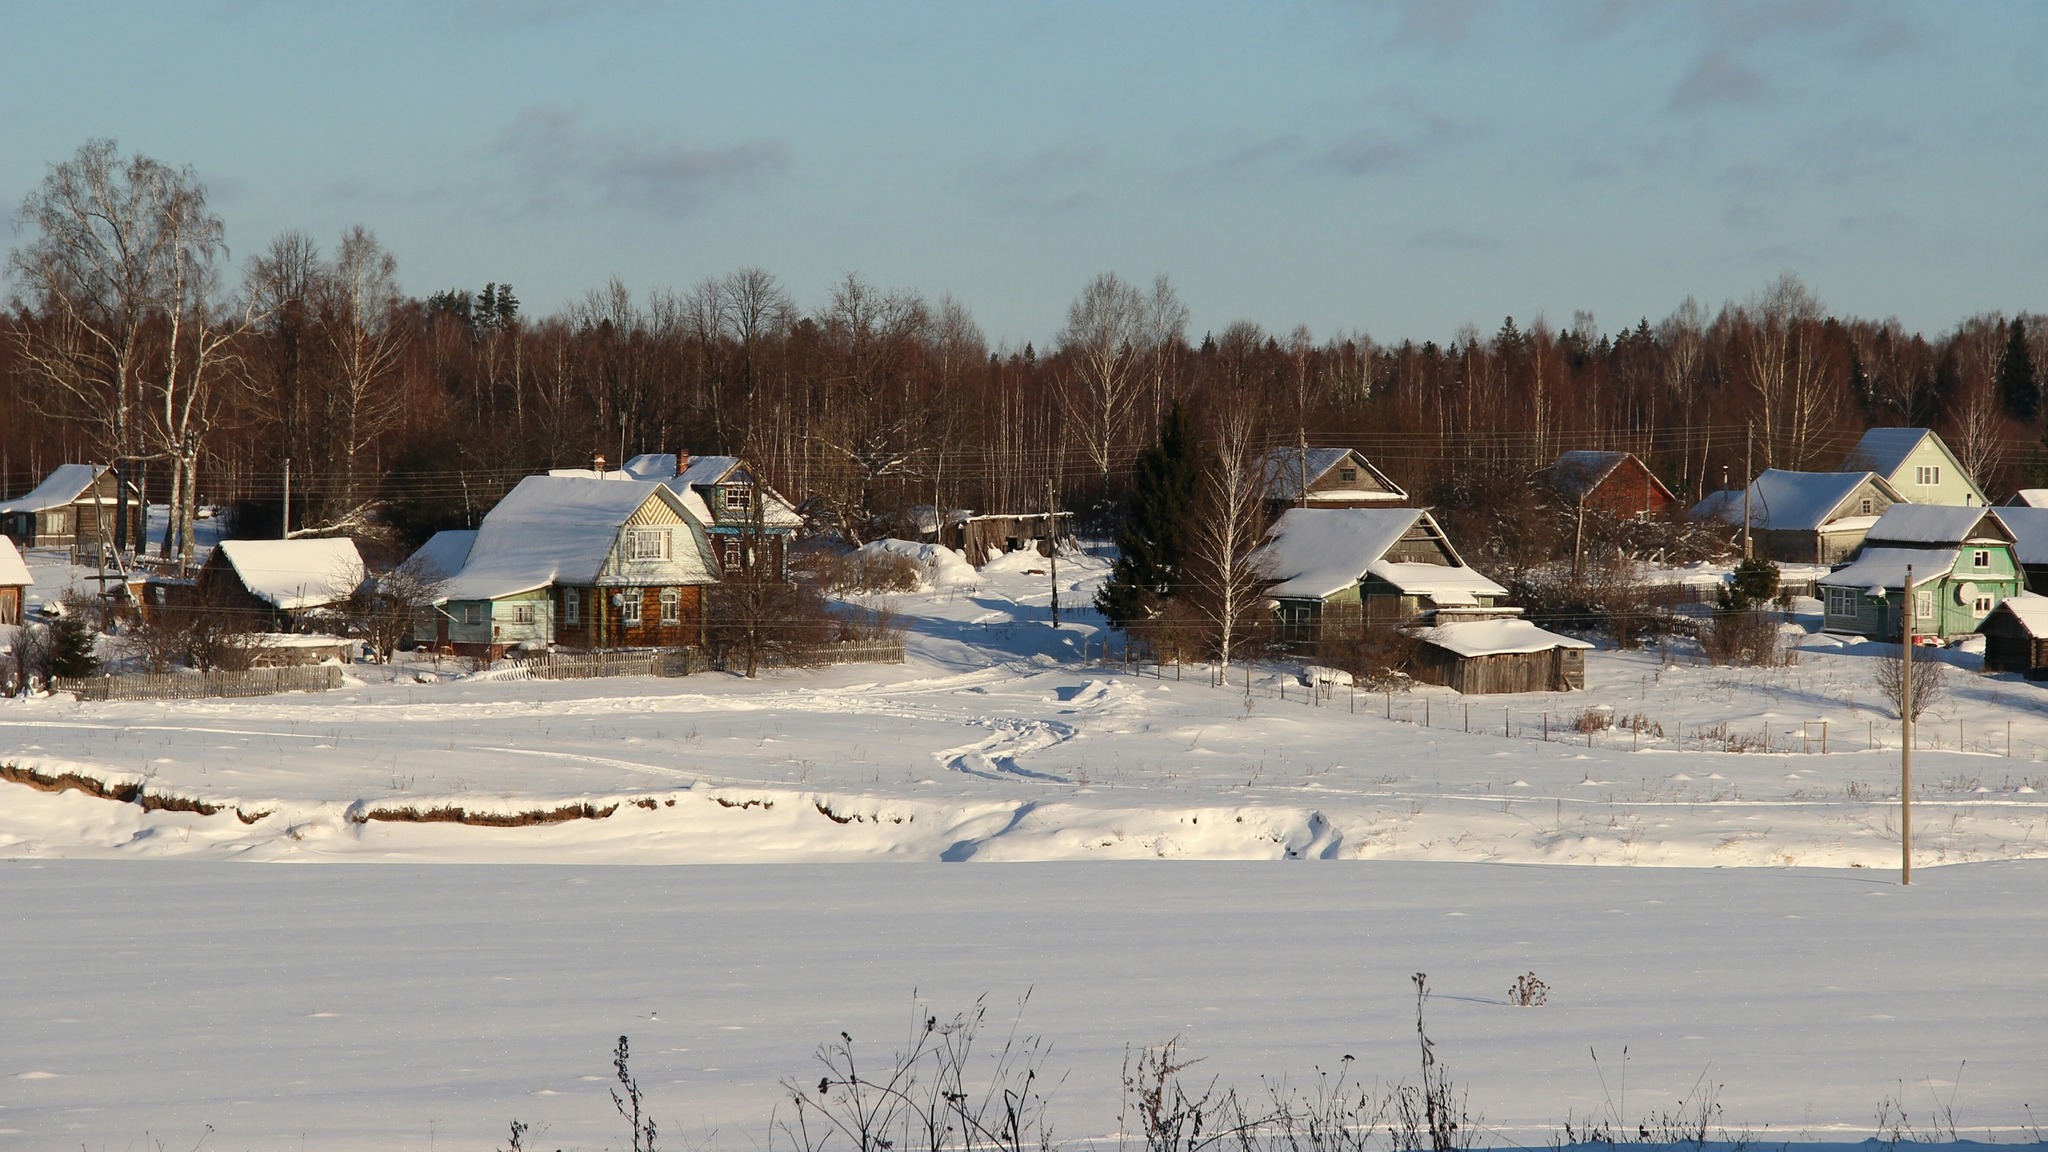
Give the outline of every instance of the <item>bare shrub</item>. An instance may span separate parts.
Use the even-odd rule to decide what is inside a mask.
[[[1734,664],[1757,666],[1773,666],[1784,662],[1780,636],[1781,614],[1757,608],[1718,610],[1709,625],[1701,629],[1700,636],[1703,649],[1711,662],[1717,665]]]
[[[1359,605],[1333,605],[1325,608],[1315,652],[1321,662],[1350,673],[1355,684],[1375,692],[1404,690],[1412,684],[1410,671],[1423,643],[1419,637],[1399,627],[1396,621],[1367,617]]]
[[[1541,1006],[1547,1003],[1548,985],[1531,972],[1515,978],[1508,991],[1508,997],[1511,1003],[1518,1006],[1529,1007]]]
[[[1571,731],[1583,734],[1596,733],[1606,731],[1614,727],[1614,720],[1612,712],[1606,709],[1595,707],[1584,710],[1566,721]]]
[[[389,665],[398,646],[413,637],[421,619],[429,614],[447,578],[439,568],[418,555],[370,581],[363,582],[343,605],[342,615],[351,634],[367,642],[372,662]]]
[[[1916,723],[1927,709],[1944,698],[1948,687],[1947,664],[1929,653],[1912,659],[1912,718]],[[1893,645],[1878,658],[1874,670],[1874,678],[1881,695],[1890,705],[1895,716],[1902,716],[1906,682],[1903,646]]]

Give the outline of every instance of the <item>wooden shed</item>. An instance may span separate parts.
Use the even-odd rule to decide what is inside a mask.
[[[2033,680],[2048,679],[2048,596],[2024,594],[2003,600],[1988,614],[1977,630],[1986,637],[1984,667],[1987,672],[2018,672]]]
[[[1546,481],[1560,494],[1580,507],[1603,511],[1617,517],[1664,517],[1677,509],[1677,499],[1640,458],[1626,451],[1573,450],[1562,453],[1545,472]]]
[[[23,547],[92,547],[103,542],[111,547],[116,538],[116,514],[121,488],[112,469],[98,464],[62,464],[51,472],[33,491],[0,504],[0,530]],[[143,540],[143,504],[134,483],[127,483],[128,547],[139,550]]]
[[[11,540],[0,536],[0,625],[12,625],[22,623],[23,616],[25,589],[33,585],[33,580],[19,552]]]
[[[995,555],[1031,548],[1041,555],[1049,555],[1054,547],[1066,548],[1073,546],[1072,513],[968,514],[951,518],[941,526],[939,542],[942,546],[962,552],[969,564],[980,567]]]
[[[1438,610],[1430,625],[1412,631],[1421,644],[1410,669],[1417,680],[1443,685],[1465,694],[1495,694],[1581,690],[1586,687],[1584,653],[1594,646],[1586,641],[1550,632],[1520,617],[1520,609],[1482,609],[1474,610]]]

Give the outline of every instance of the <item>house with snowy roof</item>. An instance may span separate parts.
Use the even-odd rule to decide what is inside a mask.
[[[340,537],[281,540],[226,540],[219,543],[191,581],[198,602],[210,608],[244,612],[269,629],[286,630],[321,610],[331,609],[352,597],[364,583],[366,573],[362,556],[351,538]]]
[[[2048,507],[2002,506],[1995,510],[1995,515],[2014,537],[2014,554],[2020,566],[2023,580],[2028,591],[2048,597]]]
[[[2048,679],[2048,596],[2024,592],[1999,603],[1986,617],[1977,630],[1985,636],[1984,667],[1986,672],[2017,672],[2032,680]]]
[[[1816,581],[1824,601],[1823,629],[1894,641],[1902,634],[1910,583],[1913,636],[1946,639],[1974,632],[1998,604],[2023,590],[2023,577],[2015,553],[2015,536],[1993,510],[1981,507],[1896,504],[1879,518],[1852,561]]]
[[[486,515],[471,537],[440,533],[424,548],[438,567],[461,560],[440,589],[432,635],[419,635],[464,654],[498,656],[511,649],[559,644],[581,648],[660,647],[701,643],[703,625],[703,588],[717,582],[717,566],[705,527],[713,517],[696,493],[648,480],[552,475],[526,477]]]
[[[26,589],[34,585],[34,581],[22,557],[11,539],[0,536],[0,625],[13,625],[22,623]]]
[[[1359,451],[1347,448],[1278,448],[1263,455],[1259,465],[1266,478],[1266,491],[1269,514],[1277,516],[1289,508],[1332,509],[1387,507],[1407,503],[1409,495],[1372,465]]]
[[[2016,490],[2003,506],[2015,507],[2048,508],[2048,488],[2023,488]]]
[[[69,547],[114,542],[120,486],[111,467],[97,464],[62,464],[27,494],[0,503],[0,531],[23,547]],[[130,548],[139,547],[143,538],[144,510],[139,492],[132,482],[126,484]]]
[[[1634,453],[1621,451],[1575,450],[1562,453],[1544,472],[1544,479],[1555,492],[1578,507],[1603,511],[1617,517],[1664,517],[1678,506],[1677,498]]]
[[[1427,623],[1406,630],[1420,643],[1408,669],[1417,680],[1447,686],[1463,694],[1486,694],[1582,690],[1586,687],[1584,653],[1595,646],[1589,642],[1551,631],[1521,617],[1521,608],[1440,608],[1431,613]]]
[[[1325,622],[1403,624],[1437,608],[1493,606],[1506,599],[1507,589],[1466,565],[1428,511],[1413,508],[1291,508],[1279,516],[1254,559],[1274,582],[1266,589],[1288,642],[1306,643],[1318,636]]]
[[[720,574],[735,574],[752,568],[756,552],[778,575],[786,573],[788,543],[804,522],[792,504],[768,484],[739,457],[656,453],[638,455],[627,461],[622,471],[631,479],[661,483],[675,491],[692,493],[710,511],[705,527]]]
[[[1716,520],[1741,528],[1747,510],[1753,554],[1777,562],[1799,564],[1834,564],[1853,553],[1886,510],[1904,499],[1888,481],[1872,472],[1803,472],[1769,468],[1756,476],[1747,490],[1732,489],[1714,493],[1693,508],[1690,514],[1694,520]]]
[[[1983,506],[1989,502],[1959,460],[1934,431],[1924,428],[1883,427],[1869,429],[1845,458],[1844,470],[1873,472],[1884,479],[1910,503],[1961,506]]]

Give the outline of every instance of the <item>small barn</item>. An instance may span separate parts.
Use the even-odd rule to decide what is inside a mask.
[[[1496,694],[1582,690],[1586,686],[1584,652],[1594,646],[1586,641],[1550,632],[1521,617],[1519,608],[1493,609],[1439,609],[1428,624],[1410,632],[1420,642],[1410,670],[1417,679],[1446,686],[1465,694]]]
[[[2024,488],[2018,490],[2004,503],[2003,507],[2030,508],[2048,508],[2048,488]]]
[[[355,543],[349,537],[287,540],[222,540],[194,578],[194,593],[200,604],[215,608],[259,614],[270,629],[285,630],[308,614],[338,605],[352,597],[365,581],[365,565]]]
[[[1984,667],[1987,672],[2017,672],[2033,680],[2048,679],[2048,596],[2022,594],[2003,601],[1988,614],[1976,631],[1985,636]]]
[[[1562,453],[1545,471],[1544,478],[1555,491],[1579,507],[1602,511],[1617,517],[1664,517],[1677,509],[1678,499],[1633,452],[1578,450]]]
[[[33,491],[0,504],[0,531],[23,547],[90,547],[101,542],[111,545],[115,540],[119,486],[113,469],[99,464],[62,464],[51,472]],[[144,509],[139,492],[132,483],[127,483],[128,546],[139,549],[144,536]]]
[[[0,625],[13,625],[22,623],[26,588],[33,586],[33,580],[19,552],[11,540],[0,537]]]
[[[995,556],[1029,548],[1041,555],[1050,555],[1053,548],[1073,548],[1072,512],[1053,513],[981,514],[966,513],[950,517],[941,527],[939,539],[941,546],[962,552],[969,564],[979,568]]]
[[[1996,508],[1994,514],[2014,537],[2013,552],[2021,568],[2026,589],[2033,593],[2048,597],[2048,508],[2023,505],[2009,505]]]

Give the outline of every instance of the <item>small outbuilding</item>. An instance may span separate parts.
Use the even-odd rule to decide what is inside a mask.
[[[1429,624],[1409,632],[1420,642],[1410,670],[1417,679],[1449,687],[1463,694],[1493,694],[1582,690],[1586,686],[1584,652],[1594,647],[1590,642],[1548,631],[1521,617],[1520,608],[1438,609]]]
[[[1671,514],[1679,505],[1676,497],[1635,454],[1623,451],[1575,450],[1562,453],[1543,474],[1552,489],[1581,508],[1599,510],[1617,517],[1662,517]]]
[[[244,611],[264,616],[269,627],[283,631],[307,614],[334,607],[349,599],[363,585],[367,571],[354,541],[345,537],[286,540],[230,540],[219,543],[194,579],[194,593],[201,604],[215,608]]]
[[[1055,548],[1070,549],[1074,546],[1071,512],[1042,513],[984,514],[962,513],[950,518],[941,525],[938,544],[962,552],[969,564],[979,567],[996,555],[1030,549],[1042,555],[1050,555]]]
[[[2014,538],[2013,551],[2022,571],[2026,590],[2048,597],[2048,508],[2025,505],[2008,505],[1997,508],[1994,513]]]
[[[2003,601],[1988,614],[1976,631],[1985,636],[1984,667],[1987,672],[2017,672],[2033,680],[2048,679],[2048,596],[2022,594]]]

